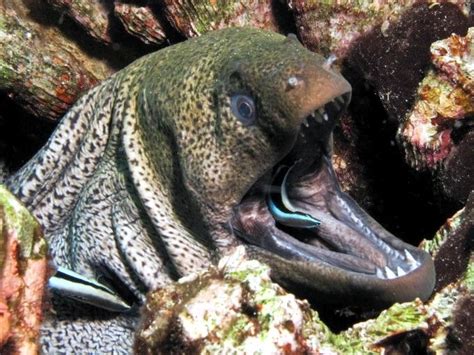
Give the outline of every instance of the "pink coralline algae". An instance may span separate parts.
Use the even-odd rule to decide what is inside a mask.
[[[446,39],[434,42],[431,46],[431,53],[433,66],[419,85],[414,106],[399,129],[398,138],[404,148],[407,161],[417,170],[428,169],[435,169],[441,165],[453,147],[452,132],[468,124],[469,119],[474,113],[474,28],[470,28],[465,38],[455,33]]]

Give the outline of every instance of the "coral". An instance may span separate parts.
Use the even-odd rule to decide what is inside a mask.
[[[21,102],[24,109],[36,116],[54,120],[62,116],[67,109],[74,103],[83,92],[89,89],[110,74],[109,69],[101,62],[86,56],[82,53],[77,44],[66,38],[55,28],[45,28],[25,17],[19,15],[25,10],[21,5],[13,1],[13,5],[0,9],[0,37],[2,44],[0,48],[0,90],[5,92],[16,101]]]
[[[160,21],[155,16],[150,6],[142,6],[128,3],[114,2],[114,12],[117,17],[122,23],[127,32],[139,38],[146,44],[163,44],[166,40],[166,35]]]
[[[230,352],[253,353],[258,349],[265,349],[268,353],[301,352],[315,352],[320,346],[320,340],[328,331],[324,325],[313,322],[318,319],[307,302],[298,300],[292,295],[287,293],[279,286],[270,281],[270,268],[254,260],[246,260],[243,247],[239,247],[234,254],[221,260],[218,267],[201,274],[181,279],[178,283],[150,294],[144,310],[144,318],[137,334],[135,350],[140,353],[147,353],[197,350],[201,353],[226,353]]]
[[[191,351],[202,354],[236,352],[259,354],[263,348],[270,353],[311,353],[340,354],[353,353],[376,354],[382,352],[412,352],[416,353],[457,351],[462,348],[453,339],[454,334],[464,334],[467,340],[469,336],[469,317],[463,317],[460,306],[472,303],[474,288],[474,257],[470,248],[467,255],[457,256],[465,262],[454,280],[441,286],[426,304],[418,300],[401,304],[395,304],[375,318],[355,325],[339,334],[332,333],[306,301],[299,300],[271,281],[268,267],[255,260],[247,260],[243,248],[239,247],[233,254],[222,259],[218,267],[197,275],[188,276],[177,283],[150,293],[143,311],[143,319],[137,333],[135,350],[140,353],[173,352]],[[472,216],[474,196],[468,208],[458,212],[443,226],[432,241],[425,241],[422,246],[436,258],[447,250],[455,259],[458,251],[451,243],[453,239],[469,240],[473,224]],[[469,353],[471,344],[462,344],[463,349]],[[440,273],[444,273],[445,269],[439,268]]]
[[[400,17],[404,12],[419,1],[413,0],[401,2],[389,1],[316,1],[288,0],[289,7],[293,10],[298,31],[303,43],[310,49],[325,55],[335,54],[339,58],[344,58],[350,50],[352,45],[362,36],[370,31],[380,29],[383,35]],[[467,2],[458,0],[450,1],[467,14],[468,13]],[[447,1],[427,1],[431,7]]]
[[[470,95],[470,100],[474,102],[474,28],[470,28],[464,37],[454,33],[446,39],[434,42],[431,46],[432,61],[434,66],[438,68],[440,72],[444,73],[449,80],[454,84],[460,85],[465,92]]]
[[[94,0],[90,1],[76,0],[47,0],[51,5],[60,11],[69,16],[75,21],[90,35],[97,40],[107,43],[112,43],[109,32],[109,20],[108,20],[110,9],[105,6],[106,2]]]
[[[474,54],[474,28],[471,28],[465,38],[453,33],[448,39],[434,42],[431,46],[432,62],[439,70],[434,69],[430,70],[420,84],[417,91],[417,98],[413,108],[398,131],[398,137],[404,148],[407,161],[417,169],[429,168],[433,169],[440,166],[452,150],[453,143],[451,136],[453,129],[458,129],[464,125],[463,120],[474,114]]]
[[[2,353],[34,354],[38,353],[39,349],[37,344],[42,317],[42,308],[44,292],[48,271],[46,252],[46,243],[42,236],[38,222],[20,203],[15,197],[0,185],[0,349]]]
[[[278,30],[272,7],[270,2],[250,0],[230,1],[185,0],[164,0],[165,7],[164,10],[166,17],[173,27],[186,37],[194,37],[213,30],[236,26],[247,26],[272,30]]]

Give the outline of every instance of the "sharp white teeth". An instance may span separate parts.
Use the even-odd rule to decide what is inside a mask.
[[[315,114],[315,119],[317,123],[322,123],[323,119],[321,114],[318,112],[316,113]]]
[[[411,253],[407,252],[409,251],[405,249],[405,251],[404,249],[406,259],[408,263],[409,264],[414,265],[412,264],[417,265],[418,263],[414,257],[413,257]]]
[[[384,269],[387,276],[387,278],[392,279],[397,277],[395,273],[387,266],[386,265],[385,269]]]
[[[340,104],[344,105],[344,103],[345,103],[343,98],[340,96],[339,96],[335,98],[335,101],[339,102]]]
[[[333,99],[332,103],[337,110],[341,110],[339,109],[341,108],[338,101],[334,100]]]
[[[316,120],[318,123],[322,123],[323,119],[326,121],[329,119],[327,114],[325,110],[322,107],[315,111],[315,116]]]
[[[383,272],[380,268],[376,268],[376,275],[378,278],[385,279],[386,277]]]
[[[406,273],[399,265],[397,268],[397,276],[399,276],[400,277],[405,275]]]
[[[378,278],[385,279],[393,279],[398,277],[402,277],[408,273],[404,270],[399,266],[398,266],[396,270],[396,275],[394,271],[387,266],[382,270],[382,269],[377,267],[376,270],[376,275]]]
[[[308,118],[305,118],[303,122],[303,123],[305,127],[309,127]]]

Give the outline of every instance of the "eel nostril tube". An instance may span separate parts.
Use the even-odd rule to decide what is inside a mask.
[[[327,70],[330,70],[333,64],[337,59],[337,56],[335,54],[331,54],[325,61],[323,65],[323,68]]]

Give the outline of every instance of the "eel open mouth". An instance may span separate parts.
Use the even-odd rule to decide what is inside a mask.
[[[285,286],[292,288],[306,286],[321,302],[372,307],[382,307],[416,298],[427,299],[432,292],[435,278],[433,263],[429,254],[398,239],[387,231],[372,218],[349,196],[341,190],[332,167],[330,156],[331,134],[335,124],[350,101],[350,93],[345,93],[324,104],[303,120],[297,139],[290,153],[266,175],[260,178],[235,209],[231,224],[235,234],[246,242],[249,253],[272,266],[272,276]]]

